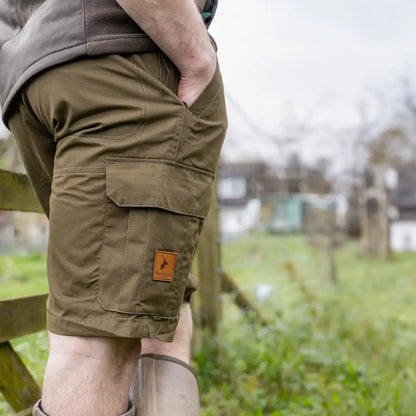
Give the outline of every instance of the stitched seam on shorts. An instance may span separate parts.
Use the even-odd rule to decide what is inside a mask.
[[[147,208],[147,219],[146,228],[145,241],[143,249],[143,256],[142,261],[140,267],[140,279],[138,287],[138,292],[143,294],[143,290],[142,290],[144,282],[143,281],[144,279],[143,274],[144,266],[146,259],[148,249],[148,245],[147,245],[149,233],[151,209]]]
[[[169,89],[170,88],[158,79],[156,75],[152,73],[147,69],[142,68],[139,64],[135,63],[131,58],[128,58],[130,63],[134,66],[136,67],[139,72],[142,71],[160,84],[161,88],[165,90],[166,94],[172,95],[176,100],[178,105],[182,107],[183,109],[184,105],[184,104],[177,96],[173,91]],[[168,66],[165,60],[163,53],[162,52],[162,57],[163,61],[168,73],[169,73],[170,76],[170,71]]]
[[[41,178],[37,183],[32,185],[32,186],[35,192],[36,191],[49,179],[44,170],[42,170],[42,174]]]
[[[100,136],[99,133],[91,134],[90,133],[76,132],[65,137],[59,138],[62,139],[68,137],[79,138],[92,137],[98,140],[114,140],[121,141],[129,139],[136,135],[143,129],[147,122],[149,115],[149,104],[147,98],[147,91],[143,81],[143,76],[135,65],[133,65],[136,76],[136,80],[138,85],[139,95],[144,105],[143,108],[143,113],[142,120],[130,131],[121,136],[108,135],[104,135]]]
[[[121,321],[125,320],[130,321],[131,319],[130,315],[134,315],[140,318],[147,318],[148,320],[154,317],[157,318],[163,318],[170,321],[178,317],[178,314],[170,314],[166,315],[143,313],[127,313],[109,309],[109,310],[105,309],[112,315],[110,319]],[[75,320],[65,317],[59,316],[54,314],[47,310],[47,314],[53,318],[72,322],[79,324],[79,322]],[[102,319],[95,317],[88,317],[84,316],[79,318],[83,321],[93,321],[97,320],[105,322],[110,318],[108,316]],[[128,315],[126,317],[122,315]],[[121,315],[123,316],[116,316]]]
[[[139,129],[136,130],[135,133],[136,134],[144,127],[145,121],[146,123],[150,113],[149,104],[147,98],[147,91],[145,85],[143,81],[143,75],[138,70],[135,66],[138,77],[140,77],[139,88],[143,89],[142,90],[143,95],[145,104],[145,108],[143,122]]]
[[[82,172],[77,173],[73,172],[75,173],[70,173],[54,174],[53,177],[55,178],[59,177],[76,176],[103,176],[106,174],[104,173],[89,173],[85,172],[81,173]]]
[[[174,160],[176,160],[178,156],[180,148],[181,148],[182,141],[185,124],[186,116],[187,109],[184,107],[180,125],[178,129],[178,143],[174,157]]]
[[[222,86],[221,82],[214,96],[201,112],[196,114],[192,112],[192,111],[188,109],[188,110],[195,118],[199,120],[208,109],[210,108],[217,97],[222,87]]]
[[[166,78],[165,76],[164,84],[167,86],[170,76],[170,70],[165,59],[165,56],[162,52],[159,56],[162,64],[165,70]]]
[[[195,216],[196,214],[197,197],[194,193],[193,197],[193,201],[192,216]],[[189,176],[186,176],[187,183],[188,185],[187,187],[190,191],[192,188]]]
[[[99,300],[99,301],[102,305],[102,301],[100,301],[100,297],[102,281],[103,277],[102,264],[102,258],[104,243],[105,230],[107,222],[107,218],[108,204],[109,203],[108,198],[106,194],[106,192],[104,192],[104,207],[103,218],[101,238],[101,245],[100,250],[98,256],[99,256],[99,260],[98,279],[96,289],[96,296]],[[106,179],[106,189],[107,187],[107,177]]]
[[[147,315],[145,321],[145,326],[146,336],[148,337],[150,336],[149,323],[149,318]],[[169,322],[170,324],[170,320],[169,318]]]
[[[128,248],[129,236],[131,217],[131,210],[129,207],[128,212],[127,227],[126,232],[124,248],[124,258],[122,274],[120,285],[119,295],[119,299],[118,308],[121,309],[121,305],[123,297],[124,287],[124,282],[125,278],[126,268],[128,253]]]
[[[101,167],[67,167],[65,168],[53,169],[53,174],[76,173],[98,173],[105,174],[105,170]]]
[[[134,129],[127,133],[122,136],[97,136],[98,139],[107,140],[115,139],[119,140],[130,139],[133,135],[137,135],[144,127],[148,119],[149,115],[149,104],[147,98],[147,91],[143,81],[143,77],[141,73],[137,69],[137,67],[133,65],[136,76],[138,86],[139,94],[142,98],[142,101],[144,105],[142,121],[138,123]]]
[[[182,106],[182,111],[178,113],[176,121],[175,131],[174,138],[171,142],[168,151],[169,156],[168,159],[175,160],[179,151],[180,147],[181,137],[183,129],[185,117],[185,108],[186,107]],[[158,54],[159,63],[158,68],[160,72],[160,76],[161,82],[165,87],[169,89],[166,84],[166,80],[162,80],[163,76],[162,75],[162,61],[168,73],[168,67],[162,55]],[[180,102],[179,98],[178,99]]]
[[[130,157],[109,157],[105,159],[107,164],[112,164],[121,162],[130,163],[148,163],[150,164],[155,163],[168,164],[179,168],[188,170],[195,174],[207,176],[214,180],[215,176],[212,172],[207,171],[177,162],[173,160],[157,159],[144,158]]]
[[[168,212],[175,213],[181,215],[188,216],[192,216],[196,218],[200,218],[201,219],[206,218],[205,214],[201,215],[191,214],[189,211],[185,212],[175,208],[176,209],[170,209],[164,205],[154,202],[152,203],[148,203],[141,205],[135,204],[118,205],[119,207],[124,208],[130,207],[131,208],[138,208],[161,209]]]
[[[187,224],[185,237],[184,242],[181,249],[182,253],[180,260],[180,266],[177,271],[177,275],[181,276],[183,273],[184,267],[185,253],[188,247],[189,239],[189,224],[192,218],[188,216],[186,223]],[[172,302],[176,306],[179,300],[179,303],[181,300],[179,294],[180,284],[176,284],[175,287],[175,292],[174,296],[175,296]],[[179,283],[186,284],[185,282],[181,282]]]
[[[149,74],[153,78],[166,89],[166,91],[171,93],[175,96],[182,111],[178,112],[175,128],[174,138],[170,140],[169,146],[166,155],[166,160],[175,160],[179,151],[180,147],[181,138],[184,126],[185,116],[187,109],[185,105],[181,101],[165,84],[161,79],[162,77],[161,72],[160,65],[156,65],[158,74]],[[131,60],[130,61],[139,73],[141,73],[141,71],[146,72],[146,71]],[[166,63],[162,57],[165,68],[169,71],[168,67]],[[161,59],[161,57],[159,53],[159,63]]]
[[[180,132],[182,131],[184,120],[185,109],[183,108],[181,112],[178,112],[178,116],[176,117],[176,121],[174,137],[170,140],[168,152],[167,150],[167,159],[172,161],[175,160],[177,154],[180,146]]]
[[[158,191],[159,181],[159,177],[160,176],[156,175],[155,180],[155,193],[154,204],[157,205],[158,205]]]

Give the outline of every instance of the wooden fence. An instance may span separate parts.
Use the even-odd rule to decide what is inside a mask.
[[[11,345],[10,340],[46,329],[46,305],[47,293],[37,295],[11,299],[0,301],[0,392],[16,413],[21,416],[31,414],[31,406],[39,399],[41,389]],[[210,214],[206,220],[193,266],[193,272],[199,282],[199,289],[193,297],[193,311],[195,319],[195,329],[194,344],[198,346],[202,341],[201,333],[203,329],[216,333],[221,316],[221,292],[233,293],[236,304],[243,310],[253,310],[262,323],[266,323],[260,314],[227,273],[220,268],[219,225],[217,201],[214,191]],[[42,212],[41,207],[30,185],[28,178],[24,175],[0,170],[0,210],[14,210],[32,212]]]
[[[47,293],[37,295],[0,301],[0,391],[13,410],[20,415],[31,415],[31,406],[40,398],[40,387],[25,366],[19,356],[10,344],[10,340],[46,329],[46,303]],[[0,170],[0,210],[14,210],[34,212],[42,212],[41,207],[25,175],[8,172]]]

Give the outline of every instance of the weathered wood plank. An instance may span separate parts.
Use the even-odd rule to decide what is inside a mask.
[[[295,264],[289,261],[288,261],[283,264],[283,268],[287,271],[288,275],[292,280],[298,284],[300,289],[305,297],[308,301],[312,302],[316,301],[316,297],[312,291],[310,289],[307,284],[305,279],[300,273],[298,269]]]
[[[221,269],[220,271],[222,286],[222,291],[225,293],[233,294],[235,304],[243,311],[253,311],[260,323],[265,326],[268,324],[267,320],[264,318],[259,310],[241,290],[236,283],[232,278],[225,270]]]
[[[23,411],[32,405],[39,399],[41,390],[39,386],[29,372],[18,355],[13,349],[9,342],[0,344],[0,391],[6,400],[16,412]]]
[[[200,312],[201,308],[200,306],[201,300],[201,296],[198,295],[199,289],[191,298],[191,304],[193,323],[194,323],[192,336],[191,349],[193,351],[202,347],[203,340],[202,337],[202,333],[201,316]],[[197,278],[199,267],[198,255],[195,255],[192,265],[192,273],[193,277]]]
[[[30,407],[25,409],[19,412],[14,414],[13,416],[31,416],[32,414],[32,406]]]
[[[216,332],[221,315],[221,279],[219,273],[219,251],[218,247],[219,227],[219,219],[216,192],[214,191],[212,196],[210,212],[205,221],[204,227],[200,237],[197,253],[197,263],[198,269],[197,274],[199,282],[199,289],[197,293],[199,297],[199,303],[200,320],[202,328],[206,328],[213,332]]]
[[[47,294],[36,295],[24,297],[4,300],[0,301],[0,343],[5,342],[18,337],[39,331],[46,328],[46,304]]]
[[[26,175],[2,170],[0,170],[0,210],[14,210],[36,212],[43,212],[42,208],[36,196]]]

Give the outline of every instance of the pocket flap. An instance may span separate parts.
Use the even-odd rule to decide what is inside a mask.
[[[155,159],[147,159],[120,157],[107,157],[106,162],[106,189],[107,195],[117,206],[134,207],[150,207],[159,208],[181,214],[203,218],[207,216],[210,204],[211,191],[214,175],[205,171],[171,161]]]

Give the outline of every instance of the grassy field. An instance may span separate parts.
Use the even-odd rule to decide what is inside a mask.
[[[362,259],[357,243],[348,243],[336,252],[339,284],[335,286],[329,279],[327,256],[323,250],[310,247],[302,236],[282,236],[254,234],[223,245],[223,265],[239,284],[240,288],[253,300],[270,323],[264,328],[248,313],[243,313],[234,306],[232,296],[224,296],[223,321],[217,339],[207,339],[202,350],[195,351],[195,365],[199,372],[202,408],[201,416],[349,416],[358,415],[393,416],[416,416],[416,307],[416,255],[409,253],[398,254],[389,262]],[[40,255],[16,259],[0,258],[0,298],[45,291],[44,260]],[[13,342],[35,377],[40,380],[47,353],[45,333],[40,333]],[[268,284],[271,293],[268,299],[256,301],[258,286]],[[0,416],[8,415],[6,404],[0,401]],[[295,269],[296,273],[288,273],[288,263]]]

